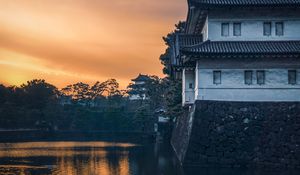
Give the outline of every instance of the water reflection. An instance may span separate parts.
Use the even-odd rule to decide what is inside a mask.
[[[56,175],[60,174],[65,175],[94,175],[92,174],[110,175],[114,174],[119,175],[130,175],[129,156],[129,152],[131,148],[138,147],[139,145],[124,143],[94,142],[31,142],[29,143],[18,143],[0,144],[0,174],[51,174]]]
[[[67,157],[79,155],[90,155],[92,152],[99,156],[105,154],[107,150],[113,148],[123,150],[127,148],[134,147],[138,146],[138,145],[127,143],[121,143],[99,142],[30,142],[26,143],[4,143],[0,144],[0,157],[20,157],[43,156]]]
[[[0,143],[0,174],[3,175],[299,175],[299,171],[284,171],[272,170],[263,171],[253,169],[253,170],[205,168],[190,168],[183,171],[178,162],[169,144],[145,144],[141,145],[126,143],[100,142],[25,142],[23,143]]]

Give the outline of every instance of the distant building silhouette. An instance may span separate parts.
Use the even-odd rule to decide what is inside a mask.
[[[132,80],[133,84],[132,84],[128,86],[132,89],[129,92],[129,99],[132,100],[147,100],[148,98],[145,92],[146,92],[146,82],[150,80],[149,76],[141,74],[139,74],[137,78],[133,79]]]

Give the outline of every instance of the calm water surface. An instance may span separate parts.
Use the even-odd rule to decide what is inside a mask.
[[[257,174],[278,174],[283,175],[292,174],[299,175],[299,172],[275,171],[259,171],[228,169],[187,169],[183,170],[178,163],[169,144],[159,144],[145,143],[139,144],[127,142],[95,141],[48,141],[38,142],[33,142],[0,143],[0,175],[63,175],[239,175],[244,174],[248,175]]]

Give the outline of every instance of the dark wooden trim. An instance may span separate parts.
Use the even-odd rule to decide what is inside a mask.
[[[229,58],[271,58],[300,58],[300,54],[280,54],[242,54],[208,54],[194,53],[192,54],[184,54],[185,56],[182,61],[183,61],[183,64],[186,64],[197,61],[199,59],[203,59],[220,58],[224,59]]]

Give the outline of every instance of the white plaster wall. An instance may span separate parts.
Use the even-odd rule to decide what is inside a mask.
[[[235,9],[226,10],[218,11],[211,10],[208,15],[207,21],[208,35],[207,40],[217,41],[232,40],[234,41],[251,40],[300,40],[300,11],[293,9],[286,9],[288,10],[280,9],[269,10],[261,9],[243,10]],[[263,36],[263,22],[272,22],[272,36]],[[284,36],[275,36],[275,22],[284,22]],[[221,23],[228,22],[230,23],[230,32],[228,37],[221,36]],[[241,22],[241,28],[242,36],[233,36],[233,22]]]
[[[196,71],[195,72],[195,85],[194,89],[195,93],[195,99],[199,94],[199,89],[198,91],[199,83],[199,73]],[[196,64],[196,66],[195,70],[197,70],[199,69],[199,64]]]
[[[213,84],[213,72],[215,69],[202,69],[200,68],[196,70],[199,77],[198,81],[197,94],[197,100],[209,100],[232,101],[300,101],[300,69],[298,69],[297,80],[297,85],[288,85],[288,69],[265,69],[265,77],[266,77],[264,85],[258,85],[256,81],[256,69],[251,69],[249,70],[253,70],[253,85],[246,85],[244,79],[244,71],[249,69],[217,69],[222,71],[222,83],[218,85]]]
[[[203,38],[204,42],[206,40],[208,40],[208,15],[205,22],[205,24],[201,33],[202,33]]]
[[[142,85],[146,83],[143,81],[136,81],[135,84],[138,85]]]
[[[183,105],[187,104],[191,104],[194,103],[195,99],[195,71],[189,71],[185,69],[183,71],[183,95]],[[190,89],[189,86],[190,83],[192,83],[194,88]]]
[[[300,95],[299,97],[300,90],[298,89],[292,89],[288,90],[284,89],[271,89],[273,90],[267,89],[221,89],[215,90],[217,89],[203,89],[201,94],[197,97],[198,100],[202,100],[223,101],[238,101],[259,102],[299,102],[300,100]]]
[[[291,68],[295,69],[299,69],[300,67],[300,59],[298,58],[290,58],[286,57],[282,58],[278,57],[279,58],[239,58],[235,57],[237,58],[198,58],[197,68],[200,69],[275,69],[273,68],[280,69],[291,69]]]

